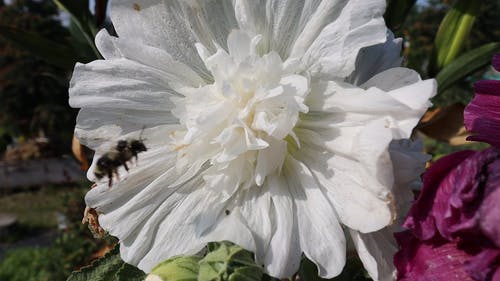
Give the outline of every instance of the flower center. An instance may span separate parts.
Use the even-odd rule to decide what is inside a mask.
[[[283,61],[275,51],[261,56],[257,53],[260,36],[251,37],[242,31],[233,31],[228,38],[228,52],[218,46],[216,53],[210,55],[208,50],[202,45],[197,45],[199,53],[214,79],[214,83],[196,88],[184,88],[179,91],[185,96],[175,101],[176,107],[174,114],[186,129],[176,132],[174,138],[175,146],[179,151],[180,158],[186,158],[186,164],[201,159],[209,160],[212,165],[204,178],[216,185],[225,184],[236,188],[244,183],[248,186],[255,184],[262,185],[266,176],[280,170],[286,155],[287,145],[285,138],[290,135],[294,136],[292,129],[297,123],[300,112],[306,113],[308,109],[303,100],[309,91],[309,82],[306,77],[295,74],[295,64]]]

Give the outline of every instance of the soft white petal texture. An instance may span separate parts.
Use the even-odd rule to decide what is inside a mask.
[[[167,154],[163,157],[167,151],[163,149],[155,149],[141,154],[141,164],[131,171],[122,181],[110,188],[104,183],[91,190],[86,197],[86,202],[100,213],[99,222],[109,233],[120,238],[122,258],[129,263],[136,264],[143,270],[148,271],[157,264],[159,260],[163,260],[171,256],[186,253],[196,253],[206,244],[199,237],[202,233],[197,233],[198,217],[205,214],[206,210],[215,203],[216,197],[206,197],[204,190],[197,188],[201,182],[199,177],[188,177],[183,183],[176,185],[169,185],[177,180],[183,173],[176,171],[175,164],[176,154]],[[193,174],[193,171],[185,171],[186,174]]]
[[[268,187],[269,192],[271,196],[271,204],[272,208],[269,215],[272,219],[272,236],[264,258],[265,270],[272,276],[279,278],[285,278],[293,275],[299,268],[301,256],[301,245],[299,241],[299,236],[297,220],[297,212],[285,178],[277,175],[269,177],[265,183]]]
[[[353,241],[358,254],[366,270],[374,281],[390,281],[394,280],[395,269],[392,261],[393,257],[397,250],[397,246],[393,237],[393,233],[390,228],[385,228],[379,231],[370,233],[363,233],[350,229],[349,232]]]
[[[382,17],[385,9],[385,1],[381,0],[352,0],[350,1],[323,1],[318,10],[319,16],[313,15],[313,20],[311,20],[303,31],[304,36],[299,36],[300,40],[297,40],[291,53],[292,57],[299,57],[303,55],[303,62],[312,72],[319,76],[327,78],[340,77],[346,77],[350,75],[354,69],[357,55],[361,48],[380,43],[385,42],[386,36],[386,29],[384,21]],[[324,23],[328,23],[311,42],[309,34],[317,32],[318,26],[322,26]],[[340,11],[339,6],[343,6]],[[320,19],[325,18],[324,22]]]
[[[174,59],[192,67],[192,69],[196,71],[205,78],[209,77],[208,73],[196,50],[195,43],[199,40],[186,19],[183,9],[189,2],[181,0],[171,0],[167,1],[159,0],[148,0],[140,1],[122,0],[111,2],[110,16],[119,37],[130,40],[135,40],[143,44],[164,50],[171,55]]]
[[[257,264],[264,265],[265,256],[266,256],[272,235],[273,226],[272,221],[274,221],[273,217],[270,215],[272,206],[271,196],[268,184],[266,184],[259,188],[251,188],[244,191],[241,202],[239,206],[241,215],[249,229],[251,230],[256,244],[256,248],[255,252]]]
[[[341,155],[332,153],[324,149],[324,144],[318,143],[314,140],[310,140],[306,137],[315,133],[311,131],[297,132],[298,138],[303,142],[300,150],[295,156],[298,160],[302,161],[309,167],[323,189],[324,194],[332,204],[342,223],[350,227],[363,232],[369,232],[379,230],[391,222],[393,215],[391,212],[390,201],[388,197],[389,192],[392,186],[385,186],[378,182],[376,176],[368,173],[362,163],[355,159],[351,159]],[[365,219],[370,216],[370,220]]]
[[[305,26],[314,14],[322,1],[320,0],[292,0],[288,1],[272,0],[234,0],[235,14],[240,27],[241,28],[253,34],[263,34],[262,52],[273,50],[277,51],[284,59],[288,57],[291,46]]]
[[[175,255],[196,253],[209,241],[229,240],[255,253],[256,260],[272,277],[287,278],[297,272],[303,254],[317,264],[321,277],[332,278],[342,271],[346,259],[345,230],[349,230],[363,263],[375,280],[387,280],[392,273],[392,224],[406,208],[410,193],[406,186],[418,184],[418,175],[425,160],[420,153],[421,146],[402,139],[409,138],[420,117],[430,104],[428,100],[436,91],[435,81],[422,81],[415,71],[395,67],[401,63],[401,40],[395,39],[382,22],[386,0],[122,0],[111,2],[111,18],[119,37],[110,36],[104,29],[96,35],[96,44],[104,59],[85,64],[77,64],[70,85],[70,106],[81,108],[74,133],[82,143],[97,151],[87,177],[96,181],[94,171],[101,156],[119,152],[117,146],[119,140],[142,140],[148,149],[128,162],[129,172],[118,162],[107,173],[115,172],[120,176],[110,188],[108,178],[102,177],[86,197],[86,204],[98,212],[101,227],[120,239],[122,259],[147,272],[158,263]]]
[[[348,79],[349,82],[354,85],[360,85],[364,83],[372,77],[379,73],[391,68],[398,67],[402,64],[403,60],[401,53],[402,51],[402,45],[403,41],[402,38],[394,38],[394,34],[390,31],[387,31],[387,41],[383,43],[361,49],[356,60],[355,70]]]
[[[408,138],[420,117],[430,104],[428,100],[435,92],[435,84],[432,80],[422,81],[406,86],[413,79],[419,79],[414,72],[396,68],[388,70],[376,76],[366,83],[383,88],[389,92],[373,87],[364,90],[343,83],[331,82],[314,84],[309,97],[311,102],[306,104],[314,111],[302,118],[295,131],[301,141],[304,142],[296,157],[306,163],[311,169],[325,189],[337,212],[342,223],[352,228],[365,233],[381,229],[392,221],[395,216],[391,193],[394,182],[394,177],[388,148],[393,139]],[[372,218],[367,224],[366,220],[367,215]],[[323,101],[319,104],[312,104],[317,101]],[[393,79],[388,78],[394,76],[398,77]],[[416,95],[420,91],[422,96]]]
[[[102,29],[96,36],[96,44],[98,49],[106,60],[110,60],[124,58],[134,61],[146,66],[162,71],[164,76],[169,80],[169,84],[186,86],[188,85],[197,86],[205,84],[203,79],[194,71],[188,66],[183,63],[176,60],[167,52],[160,48],[149,45],[133,39],[121,38],[110,36],[106,30]]]
[[[348,229],[358,254],[366,269],[373,280],[378,281],[390,281],[394,279],[395,269],[392,259],[397,250],[397,244],[394,238],[394,233],[403,230],[401,226],[402,222],[410,207],[414,197],[412,187],[421,184],[420,175],[425,171],[425,164],[431,157],[422,153],[423,149],[423,142],[420,140],[416,141],[404,140],[395,140],[390,143],[389,150],[391,158],[394,165],[394,173],[395,183],[393,191],[396,206],[397,217],[395,223],[378,231],[370,233],[362,233],[352,229]]]
[[[305,255],[311,260],[315,262],[318,267],[319,276],[325,278],[331,278],[340,274],[345,264],[346,258],[346,244],[344,234],[337,218],[336,214],[329,201],[317,183],[313,175],[306,166],[293,158],[289,157],[286,162],[284,172],[297,209],[297,222],[298,222],[300,246]]]

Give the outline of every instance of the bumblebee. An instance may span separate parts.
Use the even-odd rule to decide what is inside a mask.
[[[138,159],[138,154],[148,150],[142,140],[137,140],[133,139],[131,140],[122,140],[118,141],[117,145],[111,150],[105,153],[98,159],[95,167],[94,172],[95,177],[99,180],[105,176],[109,177],[108,186],[111,187],[113,182],[113,176],[119,177],[118,170],[123,165],[127,172],[129,169],[128,164],[134,157],[137,163]]]

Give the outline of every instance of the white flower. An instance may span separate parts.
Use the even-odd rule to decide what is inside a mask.
[[[408,139],[435,91],[435,81],[422,81],[414,71],[397,67],[400,63],[400,41],[388,36],[382,17],[386,0],[221,0],[199,1],[121,0],[112,2],[111,17],[119,38],[109,36],[104,30],[99,33],[96,42],[105,59],[76,65],[70,88],[70,104],[81,109],[77,120],[76,133],[82,143],[96,150],[93,167],[99,157],[122,139],[139,138],[142,130],[148,151],[140,153],[138,164],[132,166],[129,173],[120,169],[121,180],[109,188],[105,179],[87,194],[86,203],[98,212],[101,227],[120,239],[122,259],[146,271],[173,255],[197,253],[208,241],[230,240],[254,252],[257,260],[271,276],[288,277],[297,271],[302,253],[317,264],[321,277],[333,277],[340,273],[345,263],[346,247],[344,230],[350,233],[366,268],[374,279],[383,280],[392,273],[390,250],[382,248],[389,242],[384,228],[394,222],[399,188],[417,177],[423,160],[409,143],[393,148],[396,139]],[[399,167],[408,166],[406,175],[399,175]],[[93,179],[92,166],[88,178]]]

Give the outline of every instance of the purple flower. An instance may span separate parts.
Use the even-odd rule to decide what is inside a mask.
[[[461,280],[500,281],[500,81],[487,81],[475,83],[476,96],[464,111],[466,128],[474,134],[468,139],[489,142],[493,147],[480,151],[461,151],[440,159],[424,175],[424,184],[421,194],[410,210],[404,224],[408,230],[395,235],[401,248],[394,259],[398,274],[398,280],[407,281],[428,281],[439,280],[456,281]],[[493,60],[494,67],[500,70],[500,55],[496,55]]]

